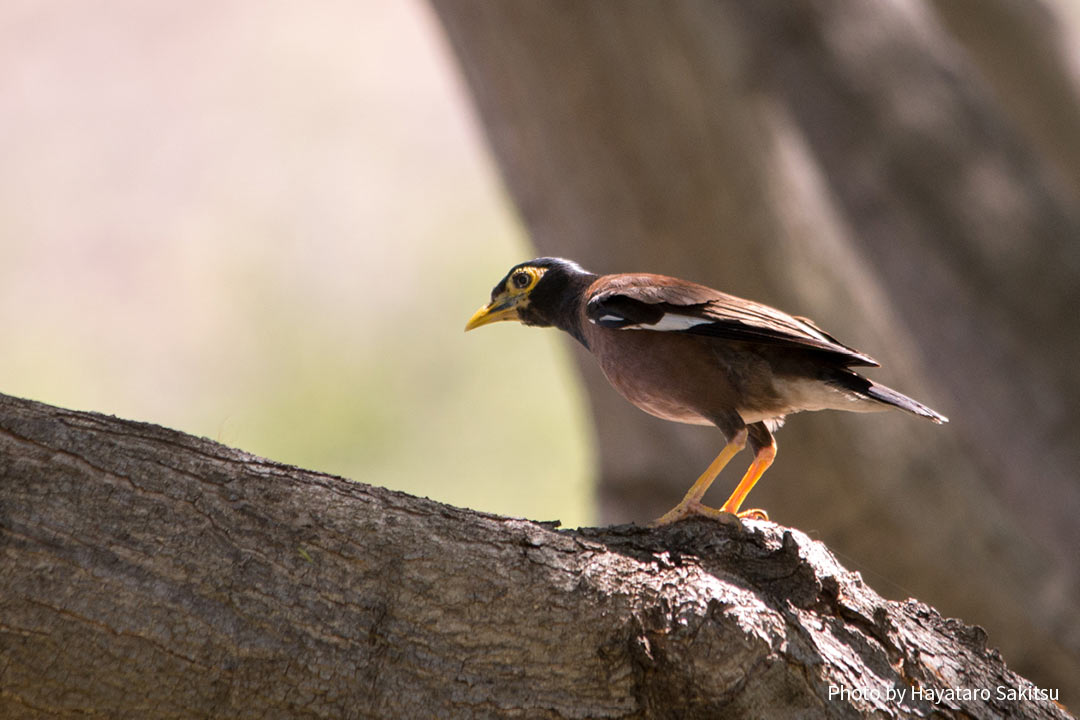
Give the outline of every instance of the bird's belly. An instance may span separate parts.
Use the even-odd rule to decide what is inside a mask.
[[[640,409],[656,417],[669,421],[699,425],[713,425],[714,423],[695,410],[685,405],[667,400],[662,397],[657,397],[642,393],[633,395],[623,392],[620,387],[620,392],[632,403]]]
[[[739,408],[740,415],[747,424],[767,420],[780,418],[797,412],[833,409],[856,412],[872,412],[883,408],[880,404],[874,403],[854,393],[817,380],[779,376],[774,376],[771,382],[772,395],[775,399],[774,404],[758,408]]]

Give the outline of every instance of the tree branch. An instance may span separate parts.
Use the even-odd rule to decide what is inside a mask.
[[[802,532],[756,521],[734,526],[695,520],[657,531],[631,526],[570,531],[547,524],[483,514],[276,463],[169,429],[0,396],[0,709],[4,717],[434,717],[754,717],[818,717],[905,716],[1064,718],[1068,715],[1047,698],[1000,699],[998,687],[1032,693],[1030,684],[1008,670],[981,630],[942,617],[922,603],[885,601]],[[990,698],[931,700],[928,695],[951,688],[989,692]]]

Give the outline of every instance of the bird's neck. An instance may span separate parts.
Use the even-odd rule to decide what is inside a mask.
[[[568,286],[559,294],[559,299],[550,316],[551,324],[569,334],[588,349],[588,344],[582,328],[582,305],[584,301],[587,288],[596,280],[597,276],[592,274],[582,273],[567,277]]]

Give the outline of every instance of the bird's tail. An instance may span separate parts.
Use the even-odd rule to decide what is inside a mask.
[[[860,394],[882,403],[896,407],[911,413],[928,419],[935,423],[939,424],[948,422],[948,418],[925,405],[882,384],[877,383],[851,371],[847,371],[841,381],[842,385]]]
[[[948,422],[948,418],[925,405],[886,386],[868,380],[869,386],[864,392],[870,397],[881,402],[897,407],[916,415],[928,418],[933,422],[939,424]]]

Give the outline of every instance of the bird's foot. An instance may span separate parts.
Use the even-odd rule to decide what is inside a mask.
[[[759,508],[754,508],[749,510],[741,511],[736,514],[739,519],[748,519],[768,521],[769,519],[767,512]]]
[[[744,515],[741,513],[736,515],[726,511],[706,506],[697,500],[684,500],[680,504],[651,523],[649,527],[659,527],[671,524],[683,519],[694,517],[708,517],[728,524],[737,522]],[[746,512],[764,515],[764,511],[753,510]]]

